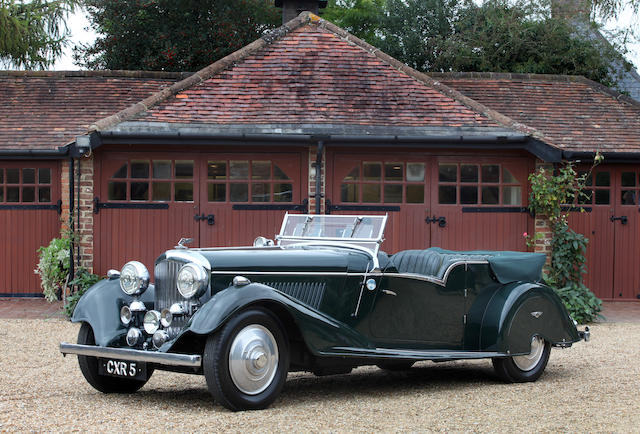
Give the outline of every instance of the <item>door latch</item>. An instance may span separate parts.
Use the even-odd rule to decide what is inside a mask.
[[[626,216],[621,216],[617,217],[615,216],[611,216],[610,219],[611,222],[615,222],[616,220],[620,220],[620,222],[624,225],[626,225],[628,222],[628,217]]]
[[[425,220],[427,224],[436,223],[438,223],[439,228],[440,227],[445,227],[446,225],[446,217],[443,216],[437,217],[434,215],[432,218],[428,217]]]
[[[201,221],[206,220],[208,225],[214,225],[215,221],[215,218],[213,214],[206,215],[203,213],[199,215],[197,213],[194,217],[194,221]]]

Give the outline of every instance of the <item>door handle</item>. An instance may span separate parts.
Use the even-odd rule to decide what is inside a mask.
[[[436,223],[438,223],[439,228],[440,227],[445,227],[446,225],[446,217],[444,216],[436,217],[435,214],[432,218],[428,217],[425,220],[427,224]]]
[[[610,219],[611,222],[615,222],[616,220],[620,220],[620,222],[624,225],[626,225],[628,222],[628,217],[626,216],[621,216],[617,217],[615,216],[611,216]]]
[[[214,225],[215,221],[215,216],[212,214],[206,215],[203,213],[199,215],[197,213],[194,217],[194,221],[201,221],[206,220],[208,225]]]
[[[382,290],[383,293],[388,295],[397,296],[397,293],[393,291],[384,289],[385,290]]]

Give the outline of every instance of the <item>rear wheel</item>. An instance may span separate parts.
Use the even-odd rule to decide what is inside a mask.
[[[149,370],[147,380],[136,380],[99,375],[98,370],[98,359],[95,357],[79,355],[78,360],[81,372],[89,384],[97,390],[104,393],[131,393],[135,392],[145,385],[153,371]],[[88,323],[83,323],[78,334],[78,344],[87,345],[95,345],[95,339],[93,331],[91,327]]]
[[[232,318],[221,330],[208,338],[205,347],[203,369],[209,390],[214,399],[232,411],[260,409],[265,408],[275,400],[284,386],[289,366],[289,357],[288,342],[279,321],[266,311],[253,309],[241,313]]]
[[[546,341],[540,336],[534,336],[531,341],[531,350],[529,354],[502,358],[496,358],[492,359],[495,372],[504,382],[532,382],[537,380],[542,374],[548,362],[551,348],[550,343]]]

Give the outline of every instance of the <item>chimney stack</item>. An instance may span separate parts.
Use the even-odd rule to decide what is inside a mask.
[[[298,16],[302,11],[308,11],[317,15],[320,8],[325,8],[327,5],[327,0],[275,0],[275,6],[283,8],[282,9],[283,24]]]

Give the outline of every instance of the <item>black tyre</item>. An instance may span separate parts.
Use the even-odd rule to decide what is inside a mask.
[[[278,320],[265,310],[251,309],[240,313],[227,322],[221,330],[209,336],[206,343],[203,360],[203,369],[208,388],[214,399],[232,411],[262,409],[267,407],[277,398],[285,383],[289,365],[289,355],[288,340]]]
[[[531,353],[526,355],[492,359],[494,369],[499,378],[508,383],[532,382],[537,380],[542,374],[548,362],[551,349],[550,343],[538,336],[533,336],[531,344]]]
[[[78,360],[81,372],[89,384],[97,390],[104,393],[131,393],[135,392],[145,385],[152,373],[151,367],[148,370],[148,376],[147,380],[135,380],[98,375],[98,359],[94,357],[79,355]],[[78,344],[87,345],[95,345],[95,339],[93,331],[91,327],[88,323],[83,323],[78,334]]]
[[[379,368],[388,371],[402,371],[409,370],[415,363],[415,361],[399,361],[395,362],[388,362],[376,364]]]

